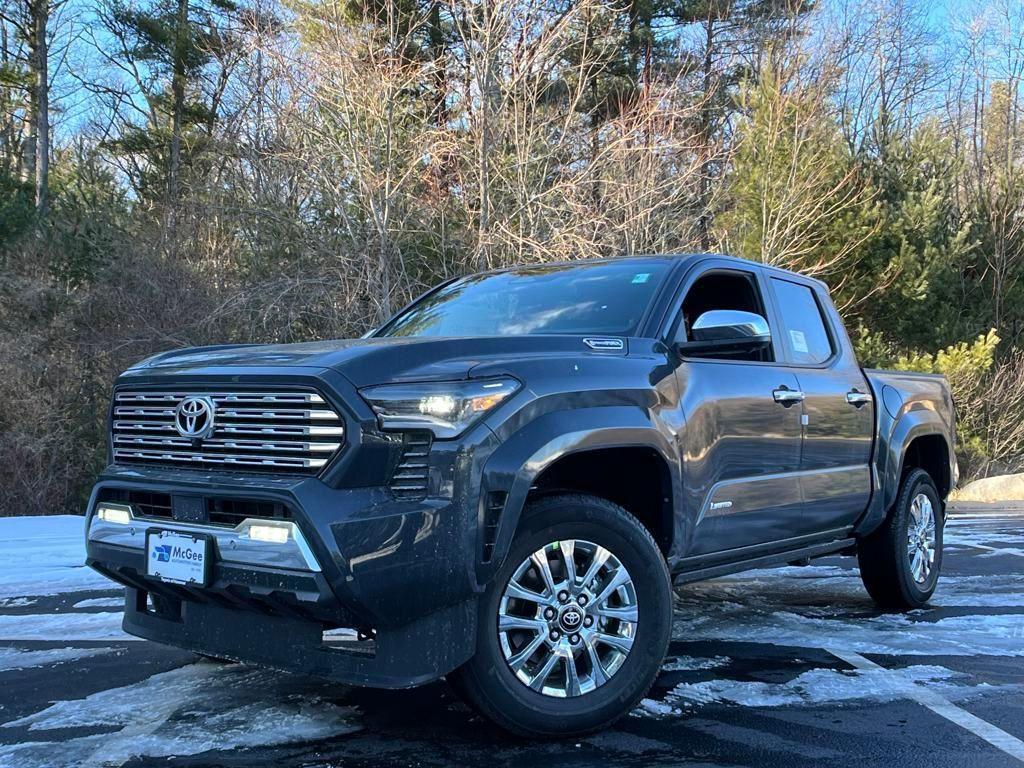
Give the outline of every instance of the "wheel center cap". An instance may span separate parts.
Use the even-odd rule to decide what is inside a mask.
[[[585,617],[585,611],[576,604],[570,603],[561,609],[559,615],[559,623],[562,629],[567,633],[572,633],[579,629],[583,622]]]

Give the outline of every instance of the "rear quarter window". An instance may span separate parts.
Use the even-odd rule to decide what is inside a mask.
[[[826,326],[820,305],[812,289],[804,285],[777,278],[771,278],[783,325],[782,334],[782,342],[790,361],[799,364],[817,364],[825,362],[833,355],[834,348]]]

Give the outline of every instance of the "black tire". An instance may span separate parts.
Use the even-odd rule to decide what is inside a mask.
[[[529,737],[573,737],[605,728],[630,711],[648,693],[658,674],[670,641],[672,617],[672,588],[665,560],[649,532],[634,517],[617,505],[596,497],[566,494],[544,497],[528,505],[508,555],[480,601],[476,656],[449,676],[454,689],[486,717],[510,732]],[[637,621],[632,646],[618,670],[594,690],[560,699],[531,689],[514,674],[505,659],[498,635],[498,614],[503,593],[515,571],[530,555],[553,542],[572,539],[590,542],[608,550],[627,569],[636,592]]]
[[[924,470],[914,469],[905,475],[895,502],[883,524],[875,531],[861,540],[858,546],[858,559],[862,580],[868,592],[879,606],[893,610],[908,610],[922,607],[930,599],[937,585],[942,563],[944,517],[943,508],[934,482]],[[908,552],[908,537],[912,502],[920,494],[924,494],[931,503],[935,522],[935,553],[930,572],[921,583],[914,577]]]

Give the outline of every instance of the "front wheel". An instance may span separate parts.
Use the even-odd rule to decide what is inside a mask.
[[[649,532],[624,509],[600,498],[569,494],[545,497],[529,505],[505,562],[480,601],[476,655],[452,675],[455,688],[488,718],[510,731],[529,736],[570,736],[606,727],[633,708],[649,690],[658,673],[670,640],[672,610],[671,585],[665,561]]]
[[[881,607],[899,610],[919,608],[926,604],[936,589],[942,560],[943,530],[943,514],[938,492],[932,479],[924,470],[914,469],[905,476],[894,504],[885,522],[858,544],[858,558],[862,579],[870,595]]]

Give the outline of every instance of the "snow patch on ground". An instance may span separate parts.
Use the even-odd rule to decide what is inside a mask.
[[[674,623],[674,638],[690,640],[720,640],[760,643],[807,648],[838,648],[863,654],[976,656],[1024,656],[1024,614],[955,616],[932,621],[915,621],[903,615],[860,616],[848,618],[808,616],[785,610],[769,611],[734,602],[708,602],[701,614],[679,616]]]
[[[318,690],[308,679],[237,665],[194,664],[153,676],[137,684],[98,692],[80,700],[60,701],[36,713],[2,725],[6,728],[26,728],[35,735],[66,728],[121,728],[112,732],[56,742],[37,741],[0,746],[0,765],[9,757],[21,768],[47,768],[53,765],[90,766],[109,762],[119,764],[135,757],[162,757],[194,755],[209,751],[315,741],[358,731],[355,708],[335,705],[318,694],[330,690],[326,684]]]
[[[92,598],[79,601],[74,604],[72,608],[106,607],[119,608],[124,608],[125,599],[123,595],[115,597]]]
[[[18,670],[51,665],[74,661],[114,652],[114,648],[82,648],[67,647],[61,648],[38,650],[22,650],[11,648],[0,648],[0,671]]]
[[[85,566],[84,517],[65,515],[44,517],[20,517],[0,518],[0,540],[5,544],[0,550],[0,598],[30,596],[54,595],[66,592],[111,588],[111,582]]]
[[[748,707],[816,706],[859,701],[890,701],[908,697],[916,685],[927,685],[928,689],[953,700],[960,700],[1001,688],[1014,688],[1014,686],[967,686],[952,681],[965,676],[941,666],[920,665],[896,669],[849,670],[813,669],[783,683],[721,679],[676,685],[662,700],[645,699],[633,714],[660,717],[681,714],[703,705],[725,703]]]
[[[965,520],[953,520],[947,524],[944,533],[944,544],[956,546],[971,546],[975,544],[980,544],[990,546],[1018,546],[1024,543],[1024,528],[1013,526],[999,525],[993,526],[983,521]]]
[[[116,640],[121,641],[138,639],[124,633],[121,629],[123,614],[119,612],[96,612],[86,613],[0,615],[0,641],[25,640],[66,641],[70,642],[89,640]]]
[[[8,608],[27,607],[33,605],[37,602],[35,599],[23,597],[17,597],[15,598],[0,598],[0,608]]]
[[[985,558],[1008,556],[1024,557],[1024,549],[1009,547],[1001,547],[988,550],[981,554],[980,557]]]
[[[864,588],[857,570],[831,566],[809,566],[754,570],[705,582],[688,585],[678,591],[677,608],[691,612],[705,602],[726,599],[739,603],[750,604],[753,608],[786,607],[797,609],[806,615],[831,615],[853,611],[874,611],[875,607]],[[1019,573],[978,576],[941,576],[937,590],[929,603],[929,608],[969,606],[977,607],[1012,608],[1024,606],[1024,579]]]
[[[671,656],[666,658],[661,668],[664,672],[687,671],[709,670],[728,665],[731,661],[729,657],[718,656],[706,658],[687,656]]]
[[[857,569],[832,566],[810,566],[755,570],[687,586],[677,591],[673,638],[686,641],[715,640],[761,643],[808,648],[839,648],[860,653],[908,655],[1003,656],[1024,656],[1024,613],[982,614],[936,618],[934,609],[948,607],[998,608],[1013,609],[1024,607],[1023,576],[1014,573],[982,576],[943,576],[928,608],[905,615],[879,613],[863,587]],[[950,526],[962,542],[977,534],[978,539],[992,540],[992,531],[964,532],[962,524]]]

